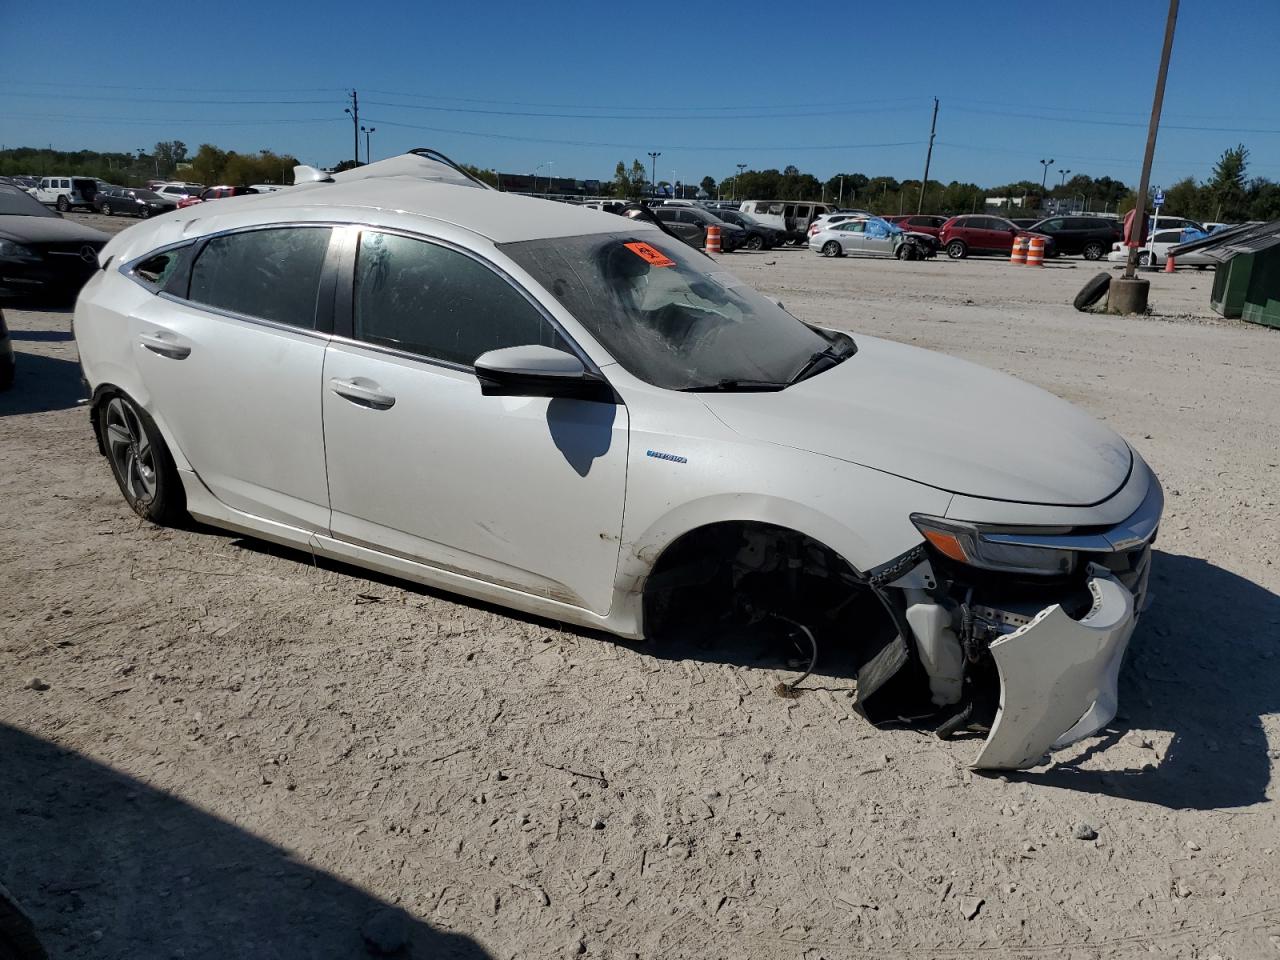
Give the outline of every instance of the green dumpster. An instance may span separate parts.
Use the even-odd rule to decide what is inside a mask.
[[[1241,318],[1254,266],[1255,253],[1238,253],[1216,268],[1211,294],[1211,308],[1226,318]]]
[[[1241,316],[1245,321],[1280,328],[1280,246],[1273,246],[1252,255],[1253,262]]]

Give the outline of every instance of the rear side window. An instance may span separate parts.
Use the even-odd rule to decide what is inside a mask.
[[[187,245],[154,254],[136,263],[130,272],[132,277],[141,284],[154,292],[164,291],[185,298],[187,291],[187,268],[193,245]]]
[[[355,339],[421,355],[429,358],[469,366],[485,351],[513,346],[542,345],[572,352],[558,332],[508,280],[470,257],[434,243],[367,230],[361,234],[355,273],[353,316]]]
[[[192,266],[189,297],[191,301],[243,315],[312,330],[316,324],[316,301],[331,231],[329,227],[289,227],[257,230],[223,235],[209,239]]]

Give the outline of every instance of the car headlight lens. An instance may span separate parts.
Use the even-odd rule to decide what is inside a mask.
[[[1011,531],[1004,529],[943,519],[914,513],[910,519],[928,542],[942,555],[956,562],[988,570],[1051,576],[1071,573],[1078,557],[1076,551],[997,542],[989,537]],[[1038,529],[1037,533],[1068,533],[1066,528]]]
[[[37,258],[37,254],[32,249],[14,241],[4,239],[0,239],[0,256],[5,257],[28,258]]]

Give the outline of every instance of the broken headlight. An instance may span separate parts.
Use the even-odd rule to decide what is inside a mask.
[[[988,570],[1051,576],[1071,573],[1075,565],[1077,553],[1073,550],[1006,542],[1012,530],[955,521],[914,513],[910,519],[928,542],[942,555],[957,562]],[[1069,528],[1036,528],[1035,534],[1067,534]],[[1020,533],[1029,532],[1027,528],[1021,528]]]

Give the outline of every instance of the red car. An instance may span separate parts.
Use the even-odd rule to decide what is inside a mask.
[[[918,215],[899,215],[883,217],[885,220],[898,226],[905,231],[925,234],[938,238],[941,227],[946,223],[948,218],[941,216],[916,214]]]
[[[224,185],[207,188],[197,197],[188,197],[178,202],[179,209],[207,201],[242,195],[259,193],[255,189],[245,186],[234,186]]]
[[[1015,237],[1041,237],[1045,242],[1045,257],[1056,255],[1052,237],[1024,230],[1003,217],[976,214],[953,217],[944,223],[938,233],[940,244],[952,259],[964,258],[971,254],[1010,254]]]

